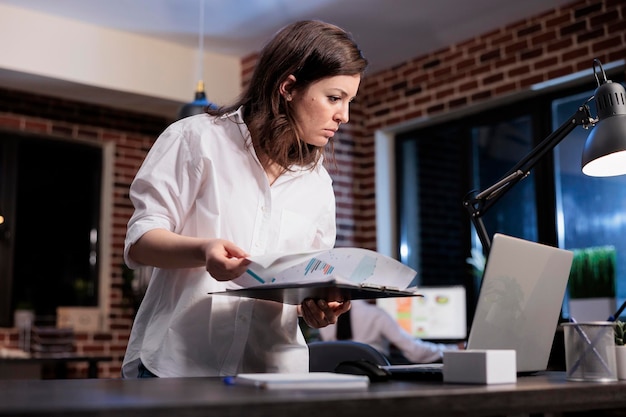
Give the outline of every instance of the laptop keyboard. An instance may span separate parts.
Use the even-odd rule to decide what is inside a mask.
[[[388,371],[391,379],[416,380],[432,380],[443,381],[443,363],[432,363],[430,364],[419,364],[397,365],[382,366],[382,368]]]

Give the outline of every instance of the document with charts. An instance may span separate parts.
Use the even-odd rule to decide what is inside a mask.
[[[232,282],[240,287],[213,294],[267,299],[292,304],[300,304],[304,298],[320,298],[329,301],[342,301],[347,299],[370,298],[380,298],[418,295],[416,271],[394,259],[371,250],[360,248],[345,247],[319,251],[286,255],[270,255],[256,256],[248,258],[251,262],[246,273]]]

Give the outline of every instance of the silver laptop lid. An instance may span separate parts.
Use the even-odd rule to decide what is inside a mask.
[[[489,255],[466,349],[516,349],[517,372],[543,371],[547,368],[548,361],[573,258],[573,252],[501,234],[495,234]]]

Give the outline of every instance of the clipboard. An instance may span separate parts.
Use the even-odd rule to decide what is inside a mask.
[[[208,293],[212,295],[243,297],[274,301],[294,305],[301,304],[303,300],[310,298],[315,299],[323,299],[327,301],[342,301],[360,299],[370,299],[400,297],[422,297],[418,292],[400,290],[393,288],[364,284],[358,285],[342,283],[332,280],[303,283],[271,284]]]

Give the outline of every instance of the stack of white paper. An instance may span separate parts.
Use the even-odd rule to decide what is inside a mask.
[[[356,375],[342,374],[327,372],[313,372],[309,373],[245,373],[232,377],[226,378],[225,383],[232,385],[248,385],[266,389],[283,389],[287,390],[302,389],[330,390],[345,389],[366,389],[369,385],[369,377],[362,375]]]

